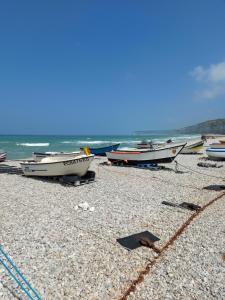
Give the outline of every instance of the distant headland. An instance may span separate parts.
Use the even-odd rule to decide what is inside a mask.
[[[225,119],[217,119],[213,120],[210,120],[190,126],[178,129],[168,130],[150,130],[136,131],[135,134],[139,135],[143,135],[162,134],[211,134],[225,134]]]

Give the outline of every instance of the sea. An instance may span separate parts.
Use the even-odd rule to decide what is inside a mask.
[[[171,139],[175,141],[178,140],[187,140],[200,137],[199,135],[176,135],[172,136],[167,134],[153,134],[149,135],[82,135],[36,135],[0,135],[0,150],[3,150],[7,152],[7,159],[11,160],[18,159],[24,159],[32,157],[32,152],[62,151],[69,152],[75,151],[79,151],[80,147],[101,147],[106,146],[111,144],[120,143],[120,148],[135,147],[138,142],[145,140],[152,140],[158,142],[162,142]]]

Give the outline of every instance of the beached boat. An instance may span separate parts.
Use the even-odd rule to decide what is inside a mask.
[[[221,148],[219,149],[224,148],[225,148],[225,144],[219,143],[213,143],[209,145],[209,148],[214,149]]]
[[[206,151],[206,155],[207,153],[208,157],[216,160],[225,160],[225,147],[223,148],[208,148]]]
[[[29,161],[21,163],[21,167],[23,172],[25,176],[56,176],[73,175],[77,175],[81,176],[85,175],[90,165],[90,164],[94,157],[94,155],[87,155],[83,154],[85,155],[81,155],[74,157],[69,158],[67,157],[63,157],[51,156],[43,158],[40,162],[31,162]]]
[[[209,158],[217,160],[225,160],[225,144],[223,143],[214,143],[212,144],[211,144],[209,148],[206,149],[206,154],[207,154]]]
[[[0,162],[2,162],[6,160],[6,156],[7,156],[6,152],[2,150],[0,150]]]
[[[187,142],[186,146],[182,149],[181,153],[184,154],[193,154],[197,153],[203,149],[204,141],[201,139],[193,139],[195,140],[191,140]]]
[[[116,151],[120,145],[119,143],[117,144],[111,145],[103,147],[95,148],[89,148],[91,154],[93,154],[99,156],[106,156],[106,152]],[[79,148],[82,150],[85,148]]]
[[[71,157],[75,157],[81,154],[80,150],[79,152],[67,152],[69,153],[65,152],[33,152],[32,154],[32,158],[33,160],[39,162],[37,161],[41,161],[43,158],[50,157],[66,157],[70,158]]]
[[[192,154],[197,153],[203,149],[204,141],[201,139],[194,139],[189,141],[188,142],[187,140],[186,145],[181,151],[182,154]],[[177,142],[173,142],[170,138],[168,141],[164,142],[157,143],[152,141],[148,142],[149,141],[142,141],[141,143],[137,144],[137,148],[139,149],[143,149],[160,148],[167,145],[172,145],[177,144]]]
[[[108,160],[112,162],[121,162],[125,164],[135,165],[140,164],[162,163],[171,163],[184,147],[187,143],[180,143],[178,144],[168,145],[160,148],[152,149],[147,149],[126,150],[107,152],[106,153]]]

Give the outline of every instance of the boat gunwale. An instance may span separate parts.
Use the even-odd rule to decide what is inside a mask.
[[[85,158],[89,158],[93,157],[93,159],[95,155],[93,154],[89,154],[91,155],[83,155],[83,156],[78,158],[78,157],[71,158],[64,160],[59,161],[45,162],[23,162],[19,164],[22,165],[27,166],[29,165],[33,166],[37,166],[49,164],[63,163],[65,162],[77,160]]]
[[[197,147],[202,146],[204,145],[204,141],[200,141],[193,144],[189,145],[187,145],[186,144],[186,149],[189,149]],[[186,143],[188,144],[188,142]]]
[[[75,152],[77,151],[73,152],[65,152],[61,151],[63,152],[32,152],[32,154],[37,155],[54,156],[52,157],[63,154],[68,155],[78,154],[80,153],[79,151]]]
[[[225,152],[225,148],[209,148],[211,149],[207,149],[206,152]]]

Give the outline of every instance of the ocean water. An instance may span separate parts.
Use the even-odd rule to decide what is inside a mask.
[[[90,147],[100,147],[116,143],[121,143],[120,148],[131,147],[135,147],[136,144],[142,140],[166,141],[170,138],[174,140],[187,140],[199,137],[199,135],[182,135],[170,136],[165,134],[165,135],[148,135],[143,136],[137,135],[128,135],[124,136],[120,135],[113,135],[83,136],[64,136],[28,135],[0,135],[0,148],[7,152],[7,159],[22,159],[31,157],[32,153],[33,152],[60,151],[70,152],[73,151],[78,151],[80,148],[85,146]]]

